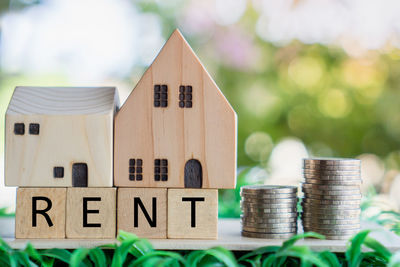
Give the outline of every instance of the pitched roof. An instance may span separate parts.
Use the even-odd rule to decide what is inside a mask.
[[[96,114],[104,114],[114,110],[119,104],[119,99],[117,89],[114,87],[16,87],[7,110],[7,114],[32,114],[61,115]]]

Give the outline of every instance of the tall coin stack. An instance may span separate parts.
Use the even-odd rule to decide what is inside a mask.
[[[280,239],[285,239],[290,237],[297,233],[297,187],[293,186],[277,186],[255,185],[253,186],[245,186],[241,187],[241,205],[242,213],[241,217],[242,227],[242,235],[246,237],[257,238]]]
[[[361,161],[356,159],[332,158],[312,158],[310,159],[304,159],[303,165],[305,181],[302,186],[304,197],[302,203],[303,212],[302,217],[304,232],[311,231],[325,235],[327,239],[346,240],[360,230],[360,215],[361,191],[360,187],[362,182],[361,177]]]

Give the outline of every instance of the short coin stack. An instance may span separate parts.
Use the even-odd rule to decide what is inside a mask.
[[[360,188],[361,182],[361,161],[356,159],[324,158],[304,159],[304,172],[305,182],[302,186],[304,197],[302,203],[303,212],[302,217],[304,232],[311,231],[325,235],[327,239],[347,240],[351,236],[360,230],[360,214],[361,192]]]
[[[241,205],[242,213],[241,217],[242,225],[242,235],[246,237],[257,238],[280,239],[286,239],[297,233],[297,187],[293,186],[279,186],[256,185],[252,186],[243,186],[241,189]]]

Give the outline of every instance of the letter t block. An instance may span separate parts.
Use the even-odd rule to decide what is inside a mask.
[[[218,189],[168,189],[168,238],[197,239],[217,239],[218,207]]]
[[[116,234],[116,188],[68,188],[67,193],[66,231],[66,238],[87,238],[102,239],[115,238]]]
[[[54,238],[61,239],[65,238],[65,214],[66,192],[66,188],[17,188],[17,199],[15,233],[16,238]]]

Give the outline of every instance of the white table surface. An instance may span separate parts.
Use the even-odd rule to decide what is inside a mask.
[[[227,249],[235,251],[245,251],[252,250],[264,246],[281,245],[284,240],[259,239],[242,237],[240,233],[241,227],[239,219],[220,219],[218,225],[219,235],[217,240],[170,239],[150,239],[150,241],[156,249],[169,250],[194,250],[205,249],[217,246],[221,246]],[[25,239],[3,238],[12,248],[18,249],[22,249],[26,246],[27,242],[31,242],[36,249],[59,248],[72,249],[80,247],[92,247],[119,242],[114,239],[89,239],[64,239],[60,240],[42,239]],[[363,222],[362,229],[372,229],[377,230],[371,233],[371,237],[375,238],[391,251],[395,251],[400,250],[400,237],[393,233],[373,223]],[[345,252],[347,245],[347,241],[333,240],[304,239],[299,241],[295,244],[310,246],[314,251],[328,250],[334,252]]]

